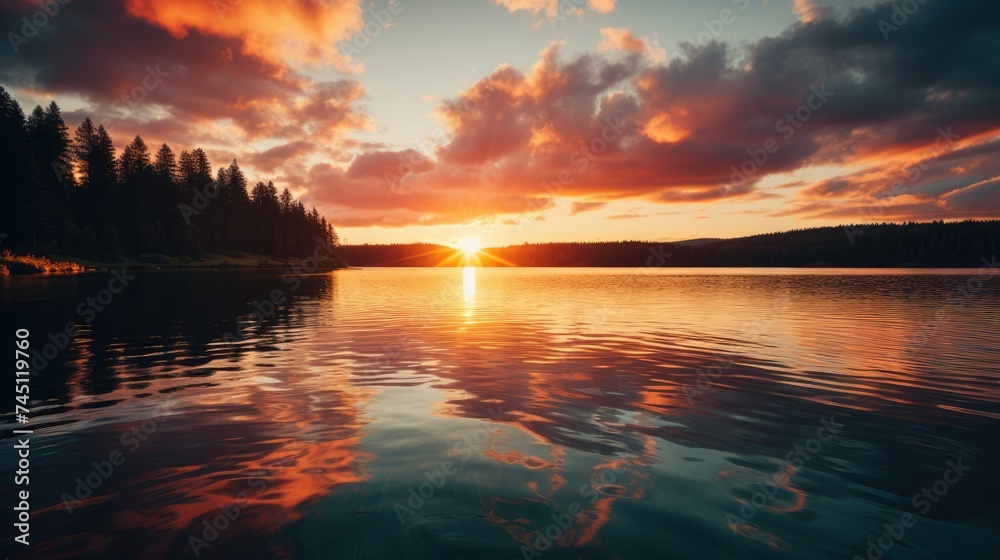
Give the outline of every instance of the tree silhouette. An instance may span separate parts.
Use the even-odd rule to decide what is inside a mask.
[[[87,118],[76,128],[72,150],[77,174],[80,178],[80,188],[74,190],[74,207],[78,225],[96,231],[101,231],[110,223],[110,210],[113,204],[117,183],[117,164],[115,160],[115,148],[106,130],[102,125],[95,128],[91,120]]]
[[[32,156],[26,161],[29,176],[25,186],[30,194],[30,202],[26,210],[30,217],[32,236],[31,246],[38,252],[50,252],[61,244],[68,246],[76,242],[77,232],[72,224],[72,206],[69,189],[74,183],[71,162],[71,154],[68,130],[63,120],[58,105],[53,101],[46,110],[37,105],[25,123],[26,141]]]
[[[287,258],[311,255],[318,243],[337,243],[336,232],[314,208],[310,212],[285,189],[280,200],[274,184],[260,182],[248,193],[249,182],[236,160],[218,170],[215,181],[207,153],[198,147],[179,154],[163,143],[153,156],[143,139],[136,135],[119,155],[106,128],[85,117],[71,137],[55,101],[46,108],[36,107],[27,119],[17,102],[0,86],[0,223],[0,233],[6,233],[5,248],[44,255],[75,256],[117,261],[127,256],[159,259],[163,256],[199,257],[208,252],[225,254],[241,251]],[[187,217],[180,209],[198,197],[205,203]]]
[[[172,184],[177,180],[177,163],[175,155],[168,145],[164,143],[157,152],[153,166],[154,170],[161,179]]]
[[[826,227],[751,236],[737,239],[665,243],[634,241],[524,244],[484,250],[479,258],[483,266],[505,266],[507,262],[520,266],[544,266],[695,267],[699,266],[728,267],[732,266],[763,267],[779,266],[796,267],[814,266],[859,267],[901,266],[912,267],[981,267],[984,259],[991,263],[998,250],[996,241],[1000,234],[1000,221],[968,221],[948,223],[942,222]],[[340,249],[340,255],[348,264],[360,266],[438,266],[457,251],[448,247],[424,244],[348,245]],[[848,235],[854,228],[860,228],[861,234]]]
[[[4,90],[0,87],[0,198],[3,202],[0,206],[0,233],[6,233],[10,237],[6,242],[7,246],[19,242],[28,247],[34,247],[33,223],[34,203],[31,188],[33,184],[31,173],[32,154],[28,145],[25,127],[25,116],[17,102]]]

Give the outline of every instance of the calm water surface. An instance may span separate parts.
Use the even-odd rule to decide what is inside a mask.
[[[226,271],[142,273],[87,323],[76,307],[107,286],[110,275],[0,279],[0,321],[8,347],[15,328],[27,328],[38,351],[70,320],[80,321],[80,334],[32,379],[31,501],[33,512],[29,555],[5,542],[16,558],[194,558],[241,558],[622,558],[853,558],[910,512],[916,521],[898,537],[882,537],[890,559],[997,558],[1000,490],[1000,344],[1000,278],[969,284],[977,271],[498,269],[449,268],[343,271],[282,280],[278,273]],[[912,500],[959,460],[968,472],[936,487],[944,495]],[[13,500],[11,476],[0,483],[7,512]],[[6,470],[15,460],[9,439],[0,451]],[[267,319],[261,325],[251,315],[256,301]],[[3,416],[5,438],[14,426],[10,412]],[[277,289],[283,304],[262,304]]]

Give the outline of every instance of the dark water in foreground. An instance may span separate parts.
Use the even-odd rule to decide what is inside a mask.
[[[76,309],[108,285],[110,275],[0,279],[2,344],[14,347],[14,329],[27,327],[37,350],[70,319],[81,322],[81,333],[31,380],[31,547],[12,543],[14,441],[1,445],[5,551],[13,558],[194,558],[250,558],[693,558],[853,558],[881,536],[887,559],[998,558],[1000,421],[1000,277],[966,287],[977,271],[870,271],[518,269],[448,269],[345,270],[303,278],[297,287],[270,273],[229,271],[142,273],[93,316]],[[260,327],[248,315],[276,288],[286,298]],[[245,324],[245,338],[223,338]],[[16,426],[6,411],[3,436]]]

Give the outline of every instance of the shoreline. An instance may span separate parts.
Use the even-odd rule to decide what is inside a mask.
[[[0,257],[0,265],[4,272],[1,276],[72,275],[121,268],[138,271],[230,270],[280,270],[301,265],[303,258],[281,258],[263,255],[245,253],[231,254],[209,254],[203,257],[173,257],[165,255],[140,255],[136,257],[110,261],[103,261],[70,256],[54,255],[44,257],[22,256]],[[339,259],[326,260],[317,267],[316,271],[326,271],[352,268]]]
[[[134,261],[96,262],[88,261],[88,265],[79,263],[84,269],[75,271],[11,271],[0,276],[52,276],[75,275],[106,271],[119,268],[126,268],[130,271],[146,272],[159,271],[169,272],[188,271],[224,271],[228,270],[249,271],[274,271],[287,269],[298,265],[294,263],[248,265],[229,263],[202,263],[160,265]],[[770,266],[711,265],[713,266],[694,266],[654,267],[660,270],[767,270],[812,271],[820,270],[835,271],[895,270],[904,271],[924,270],[929,272],[955,270],[976,270],[976,267],[944,267],[909,265],[840,266],[836,265]],[[475,268],[480,269],[606,269],[611,270],[646,269],[642,266],[608,266],[594,265],[572,266],[458,266],[444,267],[422,266],[394,266],[372,265],[363,266],[341,265],[320,265],[313,272],[326,272],[338,270],[395,269]]]

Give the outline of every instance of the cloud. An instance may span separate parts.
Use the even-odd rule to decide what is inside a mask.
[[[257,169],[268,172],[274,172],[278,167],[283,165],[288,161],[310,153],[315,149],[315,145],[309,141],[299,140],[273,147],[269,149],[249,155],[244,159]]]
[[[332,174],[315,175],[315,199],[362,224],[462,223],[538,213],[555,198],[567,198],[579,205],[594,200],[640,200],[665,204],[742,200],[775,203],[772,213],[822,219],[857,217],[872,200],[862,191],[878,183],[884,189],[892,170],[906,167],[934,144],[939,129],[951,126],[966,139],[985,138],[1000,129],[1000,61],[982,54],[1000,42],[990,27],[1000,21],[1000,7],[985,6],[975,14],[947,3],[925,4],[889,42],[882,40],[877,21],[892,17],[891,3],[856,9],[843,19],[817,18],[809,25],[794,24],[777,37],[765,38],[738,50],[721,43],[685,45],[682,59],[656,64],[643,57],[608,58],[591,52],[564,59],[558,42],[545,49],[529,71],[503,65],[439,107],[438,117],[449,133],[449,139],[423,155],[430,161],[423,172],[405,174],[395,195],[377,178],[366,182]],[[893,203],[893,215],[987,217],[997,212],[993,203],[970,203],[992,194],[997,173],[980,160],[947,156],[934,167],[940,181],[921,183]],[[867,185],[858,177],[786,187],[781,197],[758,188],[761,179],[816,166],[869,168]],[[628,30],[614,29],[602,34],[610,47],[634,53],[645,47]],[[743,180],[733,175],[748,159],[756,170]]]
[[[207,149],[215,164],[222,162],[216,155],[259,166],[258,172],[276,173],[282,165],[296,165],[296,160],[309,157],[336,157],[339,144],[347,144],[350,133],[374,128],[365,108],[366,92],[357,80],[318,81],[304,75],[280,57],[247,44],[264,40],[252,34],[237,38],[236,33],[215,28],[224,20],[234,29],[245,29],[254,22],[260,5],[246,0],[220,16],[211,3],[129,3],[130,14],[119,0],[93,0],[64,11],[38,36],[16,53],[0,50],[0,81],[16,92],[38,92],[39,102],[71,96],[84,105],[64,114],[71,127],[87,116],[106,125],[119,147],[138,133],[151,145],[168,143],[177,151],[199,147]],[[280,23],[296,16],[302,20],[286,29],[291,34],[311,16],[324,20],[318,4],[305,3],[274,20]],[[0,25],[10,29],[33,8],[30,3],[0,6]],[[300,37],[328,36],[330,24],[320,21],[313,35],[303,32]],[[279,35],[274,25],[264,25],[257,33]],[[330,3],[325,8],[344,14],[345,7]],[[187,25],[197,15],[207,21]],[[279,156],[283,153],[289,158],[283,163]],[[81,64],[81,59],[100,63]]]
[[[572,216],[580,213],[597,210],[603,208],[608,203],[604,202],[575,202],[571,205],[570,214]]]
[[[901,157],[886,163],[813,183],[800,190],[792,207],[772,214],[781,217],[788,216],[856,222],[892,220],[917,220],[983,218],[1000,214],[1000,140],[996,139],[999,128],[993,133],[974,138],[957,140],[954,145],[939,144],[940,149],[931,148],[914,156]]]
[[[599,31],[604,38],[598,46],[598,50],[613,50],[617,49],[632,53],[640,54],[645,50],[646,46],[644,42],[636,37],[626,28],[604,28]]]
[[[583,10],[575,6],[583,3],[577,1],[569,2],[565,0],[494,0],[495,4],[505,7],[511,12],[520,11],[527,11],[534,15],[544,14],[550,22],[564,16],[572,14],[581,15]],[[602,14],[607,14],[615,9],[617,0],[587,0],[587,8]]]
[[[609,220],[630,220],[649,217],[648,215],[634,212],[629,213],[609,215],[604,217],[604,219]]]
[[[620,50],[632,54],[644,54],[652,63],[663,63],[667,60],[666,51],[656,44],[650,45],[648,37],[640,39],[636,37],[627,28],[604,28],[600,30],[603,39],[598,45],[598,51]]]
[[[587,3],[589,8],[600,13],[605,14],[609,13],[615,9],[617,0],[588,0]]]
[[[433,161],[416,150],[409,149],[401,151],[382,151],[366,153],[355,158],[346,172],[346,178],[375,178],[391,183],[398,181],[410,173],[423,173],[431,170],[435,167]]]
[[[806,23],[814,21],[822,15],[822,10],[816,5],[814,0],[793,0],[793,10],[801,22]]]
[[[340,1],[288,0],[288,11],[263,24],[263,3],[246,0],[219,16],[212,3],[129,1],[93,0],[66,11],[18,54],[0,50],[0,81],[19,91],[71,96],[85,106],[67,113],[69,120],[92,114],[113,124],[112,135],[121,142],[139,131],[152,146],[167,141],[178,151],[203,144],[213,157],[237,157],[321,206],[337,224],[391,226],[501,221],[523,213],[541,218],[557,199],[569,199],[580,211],[593,201],[633,200],[664,204],[765,200],[761,179],[818,166],[864,170],[784,188],[771,213],[813,219],[855,219],[875,202],[885,202],[887,217],[995,217],[998,150],[992,138],[1000,131],[1000,67],[999,5],[983,2],[974,10],[955,3],[926,3],[886,42],[877,22],[892,19],[893,7],[889,2],[854,9],[843,17],[812,17],[807,25],[797,22],[779,34],[736,48],[717,42],[682,46],[681,56],[668,62],[625,28],[604,28],[598,50],[565,57],[558,42],[542,51],[530,69],[502,65],[437,107],[436,116],[447,133],[438,144],[425,149],[364,144],[350,134],[375,128],[366,110],[367,93],[358,79],[319,80],[301,64],[336,59],[334,42],[351,34],[360,21],[357,6]],[[916,161],[928,165],[903,193],[877,197]],[[12,30],[35,7],[9,3],[0,8],[0,27]],[[963,138],[952,151],[932,158],[923,155],[949,126]],[[559,7],[555,1],[496,0],[507,9],[542,14]],[[133,107],[126,100],[151,69],[168,74]],[[749,160],[754,171],[743,178],[734,175]],[[612,4],[591,2],[589,8],[599,12]],[[830,93],[816,106],[817,89]]]
[[[288,113],[289,118],[309,134],[326,138],[336,138],[347,131],[362,130],[374,130],[374,123],[368,115],[360,111],[357,104],[366,97],[364,88],[358,81],[345,79],[333,81],[312,83],[303,96]]]
[[[559,14],[559,0],[494,0],[496,4],[507,8],[510,12],[521,11],[527,11],[533,14],[538,14],[543,12],[552,19]]]
[[[152,0],[124,0],[128,14],[162,28],[180,40],[193,32],[217,37],[238,40],[242,53],[274,62],[292,61],[329,64],[342,71],[351,71],[354,65],[336,49],[336,43],[349,37],[364,26],[361,9],[357,0],[286,0],[278,6],[264,0],[174,0],[167,2]]]

